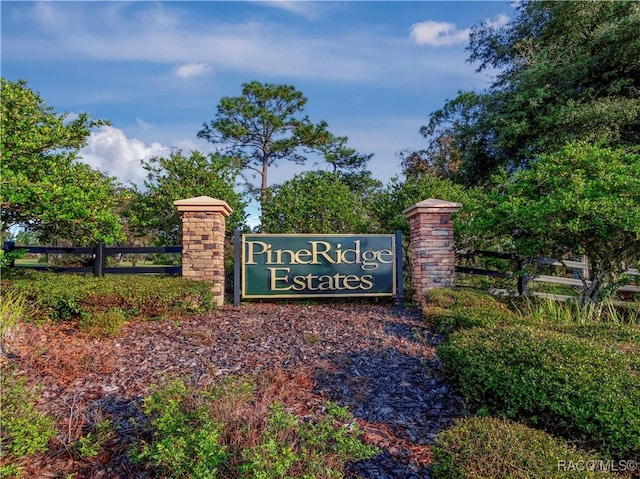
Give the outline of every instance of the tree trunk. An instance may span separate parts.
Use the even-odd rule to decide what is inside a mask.
[[[268,180],[267,176],[268,174],[268,160],[263,158],[262,166],[261,181],[260,202],[261,214],[260,229],[260,233],[265,233],[264,224],[262,218],[264,207],[268,200],[267,190]]]

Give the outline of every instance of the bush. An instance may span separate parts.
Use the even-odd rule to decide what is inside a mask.
[[[565,431],[591,443],[606,454],[625,459],[640,460],[640,359],[638,355],[621,351],[618,343],[596,343],[588,339],[553,331],[547,331],[529,326],[504,326],[487,329],[477,328],[457,332],[437,349],[446,373],[458,384],[469,407],[541,424],[553,431]]]
[[[151,396],[144,400],[144,412],[151,417],[151,425],[153,429],[153,436],[151,442],[143,443],[135,456],[138,461],[148,461],[154,466],[165,472],[168,478],[190,477],[196,479],[204,479],[218,477],[219,468],[224,465],[228,454],[220,439],[221,424],[216,421],[209,412],[205,401],[190,394],[183,382],[175,381],[166,387],[157,391]]]
[[[477,326],[491,326],[499,324],[515,324],[519,322],[518,317],[507,305],[490,294],[471,289],[445,288],[431,289],[425,293],[426,305],[423,310],[423,315],[427,323],[436,331],[440,333],[447,333],[460,328],[469,328]]]
[[[489,478],[494,479],[552,479],[576,478],[584,479],[621,477],[605,471],[607,463],[598,458],[570,446],[565,442],[546,433],[514,422],[492,418],[473,417],[457,420],[451,428],[443,431],[437,436],[433,451],[434,465],[432,469],[432,478],[437,479]]]
[[[0,463],[0,476],[18,474],[19,469],[16,464],[22,457],[46,450],[50,439],[56,436],[57,432],[54,427],[54,420],[36,410],[34,396],[26,387],[23,381],[15,379],[6,366],[1,372],[1,379],[2,403],[1,414],[2,434],[0,438],[0,448],[2,452],[2,459]]]
[[[91,314],[108,311],[116,308],[120,310],[129,318],[138,317],[149,318],[170,316],[175,314],[207,312],[214,308],[213,297],[210,284],[181,278],[160,276],[127,276],[111,275],[100,277],[76,274],[59,274],[44,272],[27,271],[22,274],[14,276],[7,281],[7,290],[21,292],[30,304],[36,307],[34,314],[35,319],[67,320],[88,318]]]

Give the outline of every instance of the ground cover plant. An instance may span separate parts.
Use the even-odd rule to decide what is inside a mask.
[[[460,388],[469,412],[513,419],[598,452],[601,456],[609,459],[637,461],[640,457],[640,327],[637,321],[637,304],[618,308],[614,303],[582,306],[575,303],[564,304],[536,298],[498,299],[478,291],[443,289],[427,293],[427,305],[424,310],[427,321],[446,335],[446,340],[437,348],[444,372]],[[481,422],[446,436],[440,448],[445,462],[469,446],[467,442],[480,444],[488,432],[483,430],[485,423]],[[504,447],[513,432],[501,436],[502,426],[495,431],[496,448]],[[523,475],[503,476],[499,468],[481,477],[537,477]],[[543,475],[538,477],[566,477]],[[499,460],[500,468],[506,464]]]

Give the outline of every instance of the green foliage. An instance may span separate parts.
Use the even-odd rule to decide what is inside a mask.
[[[297,477],[308,479],[323,478],[342,478],[342,471],[335,466],[342,466],[347,460],[359,460],[373,457],[378,451],[360,442],[357,425],[344,423],[349,419],[347,409],[330,402],[327,405],[327,416],[320,421],[301,422],[293,415],[285,411],[282,404],[276,402],[271,405],[266,427],[263,432],[260,444],[244,451],[243,456],[245,461],[241,466],[242,477],[248,479],[292,478]],[[336,428],[336,423],[342,424]]]
[[[195,478],[236,477],[248,479],[305,478],[342,478],[341,470],[346,461],[371,457],[376,451],[360,442],[360,434],[356,424],[351,421],[347,409],[328,402],[326,416],[302,421],[286,411],[281,403],[275,402],[269,405],[267,418],[261,427],[255,417],[246,425],[246,408],[257,400],[255,386],[245,378],[230,378],[220,384],[203,390],[188,389],[181,380],[172,381],[144,400],[143,409],[150,418],[153,432],[149,440],[141,442],[132,453],[135,460],[150,463],[162,477],[191,477]],[[243,427],[238,428],[238,420]]]
[[[2,78],[1,83],[1,116],[0,143],[2,154],[2,179],[0,186],[2,232],[7,231],[11,226],[20,225],[37,234],[44,243],[57,239],[73,240],[75,244],[88,244],[98,241],[113,243],[124,238],[119,218],[113,211],[115,204],[115,186],[113,178],[109,178],[85,164],[76,162],[78,150],[84,146],[92,128],[106,123],[100,120],[92,120],[85,112],[70,120],[67,113],[57,114],[47,106],[39,95],[28,88],[25,81],[10,82]]]
[[[640,259],[640,153],[581,143],[570,143],[557,153],[542,156],[527,170],[499,179],[500,185],[492,192],[490,204],[476,214],[476,223],[489,234],[497,236],[510,236],[519,254],[534,256],[543,255],[560,258],[572,253],[587,254],[592,269],[590,284],[584,283],[583,300],[593,301],[614,291],[624,272]]]
[[[202,196],[207,196],[227,202],[233,211],[226,221],[227,231],[231,233],[237,228],[241,227],[245,218],[244,210],[246,203],[234,189],[240,169],[233,163],[217,154],[205,155],[197,151],[192,151],[189,157],[184,156],[181,150],[173,150],[168,158],[158,157],[140,161],[147,173],[142,192],[136,191],[135,199],[125,213],[133,229],[140,235],[153,235],[159,244],[172,245],[181,244],[182,238],[180,214],[172,202],[178,200]]]
[[[422,127],[421,132],[430,142],[427,150],[418,153],[428,165],[468,185],[485,184],[498,167],[504,167],[510,171],[528,166],[539,154],[559,150],[567,141],[606,138],[609,146],[640,145],[640,45],[637,41],[637,33],[640,29],[640,5],[636,2],[543,2],[525,1],[518,6],[516,19],[501,25],[487,21],[472,30],[469,47],[470,61],[478,64],[478,71],[495,68],[498,72],[492,85],[483,93],[461,92],[437,111],[432,113],[428,125]]]
[[[2,295],[2,300],[0,303],[0,354],[7,353],[8,345],[7,337],[10,336],[19,321],[28,319],[30,315],[29,308],[26,302],[25,295],[17,291],[9,290],[3,290]]]
[[[213,297],[209,284],[180,278],[156,276],[120,276],[116,275],[100,277],[86,275],[60,274],[28,271],[8,281],[7,289],[22,292],[28,303],[34,306],[33,318],[40,320],[44,319],[59,320],[80,319],[89,327],[97,321],[105,331],[115,329],[120,321],[120,311],[128,318],[138,317],[147,318],[167,317],[176,314],[206,312],[214,308]],[[115,309],[113,313],[105,313],[106,309]],[[97,318],[91,318],[96,313],[100,313]]]
[[[3,367],[1,378],[2,401],[1,416],[2,435],[0,439],[0,443],[3,455],[2,464],[4,468],[5,461],[15,461],[24,456],[46,451],[49,440],[56,436],[53,419],[41,413],[36,409],[34,396],[26,387],[23,380],[15,379],[9,368]]]
[[[537,323],[567,324],[591,325],[595,323],[618,324],[633,324],[640,325],[640,304],[617,305],[611,301],[604,301],[597,303],[580,304],[574,301],[559,301],[552,298],[525,297],[517,305],[519,313],[523,316]]]
[[[74,444],[74,449],[84,458],[96,457],[109,441],[113,440],[116,436],[113,423],[109,420],[103,420],[93,426],[92,430],[78,439]]]
[[[2,294],[2,301],[0,304],[0,335],[3,335],[16,325],[17,322],[24,319],[28,316],[26,303],[24,294],[17,291],[9,290],[4,290]]]
[[[3,249],[0,249],[0,269],[13,266],[15,260],[19,259],[24,256],[27,250],[23,249],[13,249],[15,250],[5,252]]]
[[[423,316],[428,324],[436,331],[440,333],[447,333],[461,328],[486,327],[502,324],[516,324],[521,321],[515,313],[504,303],[487,293],[471,289],[437,288],[425,292],[426,305],[423,309]]]
[[[455,380],[469,407],[541,424],[554,431],[574,434],[607,454],[620,458],[638,460],[640,456],[640,358],[636,343],[634,352],[622,347],[621,343],[594,341],[569,334],[528,326],[499,326],[491,328],[476,328],[458,331],[450,336],[447,342],[438,347],[438,354],[448,375]]]
[[[401,230],[405,238],[409,239],[409,223],[403,211],[417,203],[431,198],[460,203],[463,207],[453,215],[454,235],[457,248],[480,248],[486,246],[483,240],[484,232],[478,232],[474,224],[477,212],[481,211],[486,201],[485,194],[478,188],[466,188],[448,179],[430,175],[421,176],[409,176],[403,182],[399,177],[395,177],[380,191],[374,195],[371,206],[373,229],[381,233],[386,233]]]
[[[352,192],[336,173],[316,171],[297,175],[292,179],[277,187],[268,204],[263,207],[262,220],[264,230],[268,233],[321,233],[325,234],[340,233],[360,233],[366,231],[366,220],[367,212],[361,199]]]
[[[602,463],[600,458],[570,446],[565,442],[546,433],[511,421],[492,418],[473,417],[457,420],[452,427],[439,433],[433,448],[434,463],[432,473],[433,479],[462,479],[466,478],[507,479],[546,479],[578,478],[583,479],[620,477],[615,474],[599,470],[594,466],[595,471],[582,466],[578,472],[571,464],[583,466],[587,463],[596,465]]]
[[[182,382],[174,381],[144,400],[143,407],[144,412],[151,417],[151,424],[154,430],[152,441],[141,445],[134,457],[139,461],[147,461],[167,474],[162,477],[175,478],[190,477],[194,479],[207,479],[219,477],[219,469],[224,463],[228,454],[225,447],[220,443],[220,433],[222,426],[209,413],[206,402],[190,393]]]

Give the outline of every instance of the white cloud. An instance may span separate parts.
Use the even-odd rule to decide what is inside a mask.
[[[274,8],[286,11],[290,13],[311,19],[316,18],[319,14],[318,6],[319,4],[315,2],[304,1],[270,0],[255,1],[254,4]]]
[[[111,176],[115,176],[124,184],[134,183],[141,185],[146,173],[140,164],[140,160],[158,156],[168,155],[172,149],[159,143],[155,142],[148,145],[135,138],[128,138],[122,130],[109,126],[103,126],[89,136],[86,146],[80,151],[80,155],[84,162],[101,171]]]
[[[406,45],[404,39],[380,34],[370,30],[351,30],[328,36],[323,33],[312,33],[300,27],[299,22],[287,25],[281,23],[233,22],[215,17],[195,21],[188,19],[179,2],[165,4],[159,9],[141,2],[91,4],[91,10],[82,2],[66,2],[45,6],[40,31],[30,30],[3,36],[3,51],[20,60],[71,60],[84,59],[99,61],[142,62],[179,65],[172,73],[183,78],[213,72],[225,74],[229,72],[300,79],[358,82],[373,82],[397,85],[406,83],[405,79],[415,77],[416,68],[426,62],[428,71],[437,71],[447,63],[406,48],[400,56],[397,50]],[[297,9],[311,8],[304,2],[277,2],[264,4],[270,7]],[[468,79],[472,71],[464,67],[460,77]],[[165,20],[169,13],[175,14],[171,23]],[[104,10],[100,15],[95,12],[96,7]],[[104,17],[109,21],[96,21]]]
[[[211,66],[206,63],[198,63],[194,62],[181,65],[175,68],[175,73],[179,78],[187,79],[205,75],[209,74],[212,70]]]
[[[414,24],[411,29],[411,37],[414,42],[419,45],[446,46],[464,44],[469,40],[470,29],[457,29],[454,23],[429,21]]]
[[[469,41],[470,28],[458,29],[455,24],[446,22],[439,22],[429,20],[412,25],[411,30],[411,39],[418,45],[443,46],[460,45],[465,44]],[[510,19],[505,13],[501,13],[494,18],[487,19],[482,23],[493,28],[500,28],[510,23]]]
[[[493,28],[500,28],[510,23],[511,20],[509,16],[504,13],[501,13],[492,19],[487,19],[484,23],[489,26]]]

